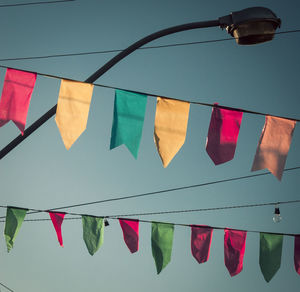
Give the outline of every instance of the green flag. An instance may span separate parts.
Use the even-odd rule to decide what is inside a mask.
[[[23,221],[27,212],[27,209],[9,207],[7,208],[6,219],[5,228],[4,233],[7,246],[7,251],[9,252],[13,246],[14,242],[15,239],[21,227]]]
[[[273,277],[276,273],[280,267],[281,263],[282,246],[283,240],[283,235],[279,235],[263,233],[260,233],[260,256],[259,261],[261,270],[266,281],[269,282]]]
[[[170,262],[171,258],[172,248],[174,229],[174,225],[172,224],[171,224],[152,222],[152,234],[151,238],[152,248],[152,254],[155,261],[157,272],[158,275],[166,265]]]
[[[98,249],[99,249],[103,242],[104,230],[104,219],[91,216],[82,216],[83,232],[83,238],[90,254],[90,255],[94,255]]]
[[[120,90],[116,90],[115,93],[114,110],[113,127],[112,125],[110,148],[111,149],[115,148],[123,144],[125,144],[134,157],[137,159],[140,142],[142,135],[143,126],[146,107],[147,99],[146,95],[130,92]]]

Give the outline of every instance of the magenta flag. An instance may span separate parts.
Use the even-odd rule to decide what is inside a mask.
[[[50,217],[52,221],[54,227],[56,231],[58,240],[61,246],[63,247],[63,242],[61,230],[61,226],[65,215],[65,213],[59,213],[49,212]]]
[[[217,165],[233,160],[234,156],[237,142],[241,123],[243,114],[243,112],[224,109],[214,106],[212,112],[207,138],[206,145],[206,151],[216,166]],[[213,104],[217,106],[217,103]]]
[[[210,248],[213,231],[212,227],[197,225],[192,225],[191,228],[191,250],[192,254],[199,264],[208,261],[210,252]]]
[[[11,120],[19,129],[23,135],[24,133],[27,115],[29,107],[31,97],[34,87],[36,80],[37,74],[13,69],[7,68],[0,103],[0,127],[1,127]]]
[[[138,251],[139,245],[139,221],[137,220],[129,220],[119,219],[119,222],[122,229],[123,233],[124,240],[131,253],[134,253]]]
[[[296,271],[300,276],[300,235],[296,235],[294,239],[295,240],[294,243],[294,262]]]
[[[231,276],[234,276],[238,274],[242,271],[243,267],[243,260],[245,251],[246,239],[247,232],[243,231],[239,231],[235,230],[225,229],[224,232],[224,257],[225,265],[227,268]]]

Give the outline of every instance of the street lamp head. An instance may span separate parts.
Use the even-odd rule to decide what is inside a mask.
[[[235,12],[233,12],[229,15],[219,18],[221,28],[226,28],[227,32],[233,36],[238,44],[243,45],[247,45],[256,44],[272,40],[275,32],[278,27],[280,27],[281,21],[270,9],[262,7],[254,7]]]

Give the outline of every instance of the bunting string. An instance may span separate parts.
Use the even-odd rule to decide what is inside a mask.
[[[220,226],[206,226],[209,228],[219,230],[226,230],[224,229],[240,231],[259,234],[261,233],[278,235],[289,236],[293,237],[294,236],[299,236],[299,233],[288,233],[270,232],[266,232],[257,230],[243,229],[239,229],[231,228]],[[142,223],[147,223],[152,224],[152,222],[164,223],[167,224],[173,224],[174,226],[189,227],[196,226],[200,226],[202,225],[188,224],[183,223],[167,222],[163,221],[145,220],[138,218],[126,218],[126,220],[138,221]],[[22,222],[36,222],[51,221],[51,219],[49,218],[36,218],[34,219],[26,219]],[[85,216],[85,215],[81,215],[80,217],[68,217],[64,218],[64,222],[66,220],[82,220],[82,216]],[[121,220],[125,218],[119,217],[105,217],[111,220]],[[89,216],[97,218],[106,218],[104,217],[99,217],[92,215],[86,215],[87,216]],[[0,223],[4,223],[6,222],[2,220]]]
[[[83,83],[92,84],[97,87],[107,88],[109,89],[126,91],[129,92],[144,95],[148,95],[146,96],[157,98],[158,96],[162,98],[177,101],[188,102],[191,104],[200,105],[209,107],[213,107],[228,110],[237,111],[250,114],[265,116],[271,116],[279,118],[281,118],[293,121],[300,122],[300,119],[289,117],[270,114],[257,111],[253,111],[245,109],[214,104],[210,103],[191,101],[169,97],[161,94],[156,94],[139,91],[138,91],[116,87],[105,85],[94,83],[89,83],[74,79],[65,77],[38,72],[27,70],[6,66],[0,64],[0,68],[4,68],[6,69],[8,68],[18,70],[25,72],[32,73],[36,74],[40,76],[51,78],[62,80],[63,79],[68,81],[79,82]]]
[[[97,215],[68,212],[63,212],[55,213],[53,214],[59,214],[63,217],[66,215],[71,215],[77,217],[64,218],[64,220],[76,220],[81,219],[86,216],[96,218],[102,218],[112,220],[121,220],[125,217],[152,215],[157,215],[168,214],[173,213],[173,214],[186,212],[198,212],[218,210],[234,208],[259,207],[258,206],[274,205],[283,204],[300,203],[300,200],[295,200],[293,201],[273,202],[261,204],[244,205],[227,207],[209,208],[198,209],[190,210],[168,211],[154,212],[135,214],[109,215]],[[130,220],[137,221],[145,223],[151,223],[155,222],[165,224],[170,224],[176,226],[189,227],[198,225],[181,223],[167,222],[157,221],[140,219],[136,218],[127,218],[124,220]],[[0,206],[0,208],[22,210],[29,210],[41,213],[54,213],[47,210],[44,210],[11,206]],[[228,229],[229,230],[248,232],[255,233],[260,233],[263,231],[240,229],[232,228],[216,226],[206,226],[213,229],[222,230]],[[264,232],[265,234],[269,234],[291,236],[295,236],[300,234],[298,233],[288,233],[268,232]],[[42,221],[49,221],[53,219],[39,218],[35,219],[26,219],[21,221],[33,222]],[[1,224],[6,221],[0,221]]]
[[[165,222],[134,219],[112,218],[119,221],[123,233],[124,241],[131,253],[137,252],[139,245],[139,222],[151,223],[151,241],[152,253],[158,275],[171,261],[174,232],[175,225],[189,227],[191,231],[191,251],[193,256],[199,264],[208,261],[213,229],[224,229],[224,259],[225,265],[231,276],[235,276],[241,272],[243,268],[243,260],[245,251],[247,232],[255,232],[260,234],[260,245],[259,262],[263,276],[268,283],[280,269],[283,240],[283,236],[293,236],[295,241],[294,256],[294,266],[297,273],[299,273],[299,234],[263,232],[220,227],[184,224]],[[83,238],[90,255],[94,255],[103,244],[104,234],[104,227],[109,225],[107,218],[102,216],[86,215],[81,214],[83,233]],[[14,244],[15,239],[23,222],[28,209],[8,206],[4,231],[8,252],[10,251]],[[44,211],[48,213],[54,226],[59,243],[63,248],[63,240],[61,227],[66,213],[59,213]]]
[[[152,253],[158,275],[171,261],[174,231],[174,226],[180,226],[189,227],[191,231],[191,253],[198,263],[203,263],[207,261],[209,257],[212,234],[214,229],[224,229],[224,259],[225,265],[231,276],[235,276],[241,272],[243,268],[243,260],[245,252],[247,232],[254,232],[260,234],[260,245],[259,262],[262,274],[267,282],[271,280],[280,268],[283,240],[283,236],[290,236],[294,237],[295,246],[294,251],[294,266],[297,273],[299,273],[299,234],[265,232],[249,230],[242,230],[230,228],[174,223],[157,221],[142,220],[131,218],[124,219],[122,218],[111,217],[110,219],[114,219],[119,221],[123,233],[124,241],[131,253],[137,252],[139,245],[139,222],[151,223],[151,241]],[[104,227],[109,225],[107,217],[82,214],[76,214],[81,216],[75,219],[82,219],[83,234],[83,238],[90,255],[94,255],[103,244],[104,232]],[[13,246],[17,235],[28,210],[24,208],[7,206],[7,211],[4,231],[8,253]],[[49,214],[55,230],[59,243],[63,248],[63,240],[61,227],[66,213],[62,212],[58,213],[42,210]]]

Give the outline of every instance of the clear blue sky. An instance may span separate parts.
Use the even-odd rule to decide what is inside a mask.
[[[216,167],[205,152],[205,142],[212,108],[192,105],[185,144],[167,168],[163,168],[153,141],[155,99],[149,96],[138,160],[134,159],[125,146],[110,151],[109,146],[113,112],[114,90],[96,87],[94,91],[87,129],[69,151],[65,149],[53,118],[0,161],[1,204],[43,209],[147,192],[252,174],[250,170],[264,121],[264,116],[244,114],[235,159]],[[59,247],[52,222],[24,222],[11,253],[7,254],[3,235],[0,240],[0,281],[17,292],[84,291],[188,291],[271,291],[296,290],[300,283],[300,277],[294,270],[293,256],[294,242],[292,237],[284,237],[281,268],[269,284],[265,282],[259,268],[259,233],[248,233],[243,271],[232,279],[224,266],[223,245],[223,231],[217,229],[213,235],[210,258],[207,263],[199,265],[192,256],[190,250],[190,229],[181,227],[175,227],[172,262],[157,276],[151,250],[151,225],[140,223],[140,251],[132,256],[124,243],[119,223],[110,219],[110,226],[105,229],[104,244],[92,258],[89,254],[82,238],[81,220],[66,220],[62,227],[65,248]],[[97,83],[186,100],[213,103],[295,118],[299,118],[300,34],[279,35],[271,42],[255,46],[240,47],[233,41],[169,48],[136,51],[100,78]],[[234,11],[252,6],[264,6],[272,9],[282,20],[281,31],[299,29],[299,1],[221,1],[173,0],[157,1],[78,0],[70,3],[0,8],[1,58],[120,49],[157,30],[189,22],[214,19]],[[281,182],[271,175],[144,198],[72,209],[73,212],[101,215],[134,213],[167,210],[214,207],[299,199],[299,170],[285,173]],[[193,224],[201,224],[273,232],[300,233],[299,220],[299,205],[285,205],[280,208],[283,219],[278,225],[272,222],[273,206],[248,209],[163,216],[140,217],[144,219]],[[115,54],[96,55],[35,60],[0,62],[2,65],[56,75],[83,81]],[[38,76],[27,119],[27,127],[57,102],[60,80]],[[152,45],[209,40],[227,37],[226,32],[215,28],[178,33],[155,41]],[[300,166],[300,130],[297,125],[285,167]],[[12,122],[0,129],[0,146],[3,147],[20,133]],[[6,70],[0,68],[1,89]],[[46,213],[30,218],[49,218]],[[6,209],[1,209],[0,216],[5,215]],[[12,1],[1,1],[1,5]]]

